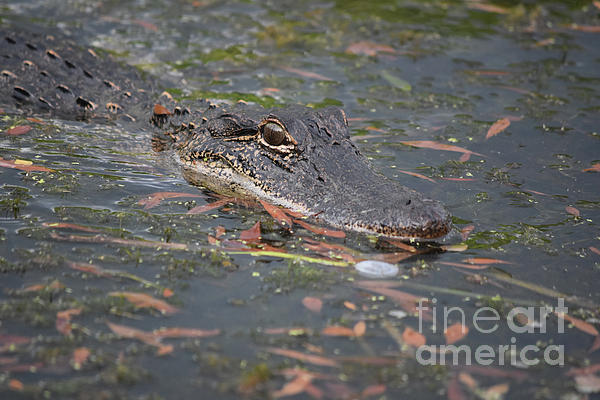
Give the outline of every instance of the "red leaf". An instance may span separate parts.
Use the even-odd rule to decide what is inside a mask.
[[[425,148],[437,150],[457,152],[464,153],[473,154],[484,157],[482,154],[476,153],[461,147],[446,144],[433,141],[403,141],[399,142],[405,145],[410,146],[421,148]]]
[[[31,126],[27,125],[20,125],[22,126],[17,126],[13,128],[6,130],[4,133],[8,135],[15,136],[22,135],[28,133],[32,128]]]
[[[466,258],[468,259],[463,259],[463,262],[471,264],[513,264],[513,263],[497,259],[489,258]]]
[[[363,390],[361,394],[361,398],[365,398],[373,396],[377,396],[383,394],[386,390],[386,386],[382,384],[378,384],[380,385],[371,385],[367,387]]]
[[[600,255],[600,250],[597,248],[593,246],[590,246],[589,248],[590,250],[598,255]]]
[[[295,68],[291,67],[282,66],[280,68],[288,72],[296,74],[306,78],[308,78],[326,81],[333,81],[333,79],[327,77],[316,73]]]
[[[598,336],[600,334],[596,328],[591,324],[562,312],[557,312],[553,312],[560,318],[564,319],[568,321],[576,328],[584,332],[594,336]]]
[[[0,157],[0,167],[10,168],[22,170],[28,172],[34,171],[45,172],[54,172],[54,170],[45,167],[33,165],[31,162],[20,160],[5,160]]]
[[[244,241],[257,241],[261,239],[260,221],[258,222],[257,222],[250,228],[241,232],[240,235],[240,239]]]
[[[149,295],[143,293],[129,292],[111,292],[108,296],[122,297],[126,299],[137,307],[142,308],[153,308],[159,311],[164,314],[172,314],[178,312],[178,309],[174,307],[162,300],[157,299]]]
[[[215,336],[220,334],[220,330],[217,329],[209,330],[182,328],[172,327],[174,328],[163,328],[156,330],[152,332],[155,337],[162,338],[199,338],[210,337]]]
[[[102,232],[99,230],[95,229],[75,224],[67,223],[43,223],[42,225],[45,227],[57,228],[70,229],[76,230],[84,232],[95,233]]]
[[[569,206],[566,206],[565,209],[566,212],[576,217],[580,217],[580,212],[577,208]]]
[[[476,265],[460,263],[439,261],[438,263],[444,265],[452,266],[462,268],[473,270],[483,270],[489,268],[489,266],[487,265]]]
[[[144,205],[144,209],[149,209],[154,207],[158,205],[162,200],[171,198],[186,197],[203,197],[202,195],[186,193],[172,192],[157,192],[149,195],[145,198],[138,201],[138,205]]]
[[[475,226],[473,225],[468,225],[461,229],[461,236],[463,241],[467,239],[470,234],[475,228]]]
[[[321,334],[328,336],[335,336],[354,337],[355,335],[354,330],[346,327],[335,325],[332,326],[328,326],[324,328],[321,332]]]
[[[446,338],[446,343],[449,345],[455,343],[463,338],[467,335],[469,331],[468,327],[459,323],[455,323],[449,327],[445,330],[444,334]]]
[[[140,330],[130,327],[122,325],[115,324],[107,322],[108,327],[112,330],[112,332],[121,337],[126,338],[136,339],[141,341],[147,344],[157,347],[162,347],[160,339],[151,333]]]
[[[600,33],[600,26],[582,25],[574,24],[572,24],[568,26],[569,29],[583,32],[592,33]]]
[[[596,172],[600,172],[600,163],[595,163],[589,168],[584,169],[581,171],[586,172],[590,171]]]
[[[346,236],[345,232],[341,231],[333,230],[315,226],[307,223],[301,220],[294,219],[294,223],[295,223],[312,232],[318,234],[332,237],[337,238],[345,238]]]
[[[321,311],[322,307],[323,304],[321,299],[313,297],[306,297],[302,300],[302,304],[309,310],[313,312],[318,313]]]
[[[219,238],[226,234],[226,229],[222,226],[217,226],[215,229],[215,234],[216,238]]]
[[[425,336],[409,327],[406,327],[402,335],[402,339],[408,344],[414,347],[418,347],[422,346],[426,344],[426,340]]]
[[[502,118],[495,122],[488,130],[485,138],[486,140],[500,133],[510,126],[510,120],[506,118]]]
[[[408,252],[414,253],[417,251],[415,247],[407,244],[399,239],[385,238],[385,241],[396,247]]]
[[[75,308],[57,312],[55,326],[57,330],[64,335],[68,335],[71,333],[72,329],[71,323],[70,323],[72,316],[81,314],[82,308]]]
[[[396,170],[399,172],[426,180],[431,182],[435,183],[437,182],[433,179],[424,175],[418,173],[402,170]]]
[[[9,383],[8,381],[8,386],[11,390],[16,391],[22,391],[24,388],[24,384],[20,381],[16,379],[10,379]]]
[[[156,32],[158,31],[158,27],[155,25],[149,22],[137,19],[132,21],[133,23],[143,27],[148,30],[150,30]]]
[[[359,337],[363,336],[366,332],[366,324],[364,321],[360,321],[356,323],[353,328],[354,335],[357,337]]]
[[[153,110],[154,115],[158,115],[162,116],[167,115],[171,115],[172,113],[165,107],[159,104],[155,104]]]
[[[219,208],[227,204],[232,200],[228,198],[224,198],[226,199],[221,199],[211,203],[202,206],[198,206],[191,209],[186,213],[190,215],[202,213],[216,208]]]
[[[292,227],[292,219],[283,211],[279,208],[268,203],[262,200],[259,200],[260,203],[270,215],[282,225],[288,229]]]
[[[361,41],[350,44],[346,49],[345,52],[349,54],[361,55],[372,56],[376,56],[378,52],[392,53],[396,53],[396,50],[390,46],[378,44],[370,41]]]
[[[337,367],[338,363],[335,361],[324,357],[302,353],[297,351],[285,349],[269,347],[265,349],[268,352],[286,357],[295,359],[312,364],[316,365],[333,367]]]
[[[78,368],[87,360],[91,353],[89,349],[85,347],[81,347],[74,350],[72,358],[72,363],[74,364],[76,368]]]

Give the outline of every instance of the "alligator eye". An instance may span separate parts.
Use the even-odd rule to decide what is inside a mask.
[[[279,146],[284,142],[285,138],[285,132],[284,128],[280,125],[274,122],[268,122],[262,126],[262,134],[265,141],[270,145],[275,146]]]

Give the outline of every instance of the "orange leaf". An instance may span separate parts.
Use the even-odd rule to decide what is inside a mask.
[[[163,328],[156,330],[152,332],[155,337],[162,338],[197,338],[210,337],[215,336],[220,334],[220,330],[216,329],[210,330],[193,329],[185,328],[179,328],[176,327],[172,328]]]
[[[13,128],[6,130],[4,133],[8,135],[15,136],[22,135],[28,133],[32,128],[31,126],[27,125],[20,125],[22,126],[17,126]]]
[[[600,163],[595,163],[589,168],[584,169],[581,171],[586,172],[591,171],[596,172],[600,172]]]
[[[156,353],[159,357],[160,356],[172,353],[174,349],[173,345],[159,345]]]
[[[124,338],[137,339],[147,344],[158,347],[161,347],[160,339],[155,336],[151,333],[130,327],[122,325],[115,324],[107,322],[108,327],[110,328],[112,332],[119,336]]]
[[[108,296],[122,297],[126,298],[129,302],[133,303],[136,307],[143,308],[153,308],[159,311],[164,314],[172,314],[178,312],[178,309],[170,305],[162,300],[157,299],[149,295],[143,293],[127,292],[111,292]]]
[[[455,323],[449,327],[445,330],[444,334],[446,338],[446,343],[449,345],[455,343],[463,338],[467,335],[469,330],[467,326],[463,325],[460,323]]]
[[[426,344],[426,340],[425,336],[409,327],[406,327],[402,335],[402,339],[408,344],[414,347],[418,347],[422,346]]]
[[[576,328],[584,332],[594,336],[598,336],[599,334],[598,330],[592,325],[584,321],[574,317],[562,312],[557,312],[553,312],[560,318],[564,319],[568,321]]]
[[[477,1],[467,2],[467,7],[472,9],[476,9],[482,11],[493,13],[502,14],[508,14],[509,10],[506,8],[490,4],[478,2]]]
[[[18,391],[22,391],[24,388],[24,384],[20,381],[16,379],[10,379],[8,385],[11,390]]]
[[[474,154],[479,156],[483,156],[482,154],[476,153],[461,147],[446,144],[433,141],[403,141],[399,142],[405,145],[410,146],[421,148],[425,148],[437,150],[457,152],[463,153]]]
[[[85,347],[82,347],[75,349],[73,353],[72,360],[73,365],[78,369],[87,360],[91,353],[89,349]]]
[[[338,363],[335,361],[324,357],[313,355],[305,354],[297,351],[285,349],[269,347],[265,349],[268,352],[286,357],[295,359],[312,364],[316,365],[333,367],[337,367]]]
[[[215,229],[215,235],[217,239],[221,237],[226,234],[226,229],[222,226],[217,226]]]
[[[280,68],[288,72],[296,74],[306,78],[308,78],[326,81],[333,81],[333,79],[327,77],[316,73],[295,68],[291,67],[282,66]]]
[[[68,335],[71,333],[72,329],[71,323],[70,323],[72,316],[81,314],[82,308],[75,308],[57,312],[55,326],[57,330],[64,335]]]
[[[155,25],[149,22],[137,19],[132,21],[135,24],[143,27],[148,30],[150,30],[156,32],[158,31],[158,27]]]
[[[590,246],[589,249],[593,252],[599,255],[600,255],[600,250],[597,248],[593,246]]]
[[[489,258],[466,258],[468,259],[463,259],[463,262],[470,264],[513,264],[513,263],[497,259]]]
[[[569,206],[566,206],[565,209],[566,212],[576,217],[580,217],[580,212],[577,208]]]
[[[363,336],[366,332],[366,324],[364,321],[360,321],[356,323],[353,328],[354,335],[357,337],[359,337]]]
[[[344,303],[343,303],[345,307],[353,311],[356,311],[357,309],[356,305],[348,301],[344,301]]]
[[[318,313],[321,311],[322,307],[323,304],[321,299],[313,297],[306,297],[302,300],[302,304],[308,309],[313,312]]]
[[[483,270],[489,268],[489,266],[487,265],[476,265],[460,263],[452,262],[446,262],[440,261],[437,263],[444,265],[452,266],[462,268],[474,270]]]
[[[34,171],[45,172],[54,172],[54,170],[45,167],[33,165],[29,163],[27,164],[19,163],[20,160],[5,160],[0,157],[0,167],[10,168],[22,170],[28,172]]]
[[[170,288],[165,288],[162,292],[162,296],[165,298],[169,298],[173,296],[174,294],[173,290],[169,289]]]
[[[324,335],[331,336],[337,336],[354,337],[355,335],[354,330],[346,327],[334,325],[335,326],[328,326],[323,329],[321,333]]]
[[[272,393],[273,397],[276,398],[295,395],[303,392],[306,388],[311,382],[312,378],[310,375],[305,374],[299,375],[293,380],[287,383],[279,390]]]
[[[221,199],[208,204],[202,206],[198,206],[191,209],[186,213],[188,214],[197,214],[212,210],[218,208],[219,208],[229,203],[231,199],[227,198],[225,199]]]
[[[390,46],[378,44],[370,41],[360,41],[351,44],[346,48],[345,52],[349,54],[361,55],[372,56],[376,56],[378,52],[394,53],[397,51]]]
[[[437,182],[433,179],[422,174],[417,173],[403,170],[396,170],[399,172],[426,180],[431,182],[435,183]]]
[[[596,336],[592,345],[588,351],[588,353],[592,353],[600,349],[600,336]]]
[[[380,385],[371,385],[365,388],[362,392],[360,397],[362,398],[366,398],[368,397],[382,395],[386,390],[386,386],[382,384],[378,384]]]
[[[569,29],[583,32],[592,33],[600,33],[600,26],[582,25],[574,24],[572,24],[568,26]]]
[[[328,236],[336,238],[345,238],[346,234],[342,231],[332,230],[320,227],[315,226],[307,223],[301,220],[295,219],[293,222],[314,233],[317,234]]]
[[[250,228],[241,232],[240,235],[240,239],[244,241],[257,241],[261,239],[260,221],[258,221]]]
[[[510,120],[506,118],[502,118],[495,122],[488,130],[485,138],[486,140],[500,133],[510,126]]]
[[[396,247],[408,252],[412,252],[413,253],[417,251],[415,247],[407,244],[401,240],[389,238],[385,238],[385,241],[391,244]]]
[[[140,200],[138,202],[139,205],[144,205],[144,209],[149,209],[154,207],[158,205],[162,200],[166,199],[184,197],[205,197],[197,194],[184,193],[174,192],[157,192],[149,195],[147,197]]]
[[[292,227],[292,219],[283,211],[279,208],[264,201],[259,199],[260,203],[270,215],[282,225],[285,227],[290,228]]]

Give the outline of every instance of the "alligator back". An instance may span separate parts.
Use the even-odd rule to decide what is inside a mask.
[[[107,57],[100,57],[91,49],[82,51],[81,47],[66,39],[49,35],[30,33],[17,33],[9,31],[0,31],[0,104],[7,106],[15,106],[27,113],[43,114],[68,119],[82,119],[102,117],[121,118],[134,121],[146,116],[152,104],[151,99],[152,88],[143,81],[133,67],[124,67]]]

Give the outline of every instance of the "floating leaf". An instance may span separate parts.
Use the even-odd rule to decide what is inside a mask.
[[[72,330],[71,321],[72,316],[78,315],[82,312],[82,308],[74,308],[66,310],[57,312],[55,326],[58,332],[62,333],[64,335],[70,335]]]
[[[220,334],[220,330],[216,329],[208,330],[197,329],[183,328],[174,327],[170,328],[162,328],[158,330],[155,330],[152,332],[155,337],[162,338],[199,338],[210,337],[215,336]]]
[[[0,167],[10,168],[22,170],[28,172],[34,171],[41,172],[54,172],[54,170],[45,167],[33,165],[30,161],[20,160],[5,160],[0,157]]]
[[[309,384],[311,383],[312,379],[311,375],[305,374],[307,375],[300,375],[291,381],[285,384],[281,389],[272,393],[272,397],[277,398],[291,396],[304,392]]]
[[[600,26],[584,25],[572,24],[568,26],[569,29],[588,33],[600,33]]]
[[[292,227],[292,219],[283,211],[279,208],[266,202],[262,200],[259,200],[260,203],[270,215],[282,225],[285,227],[290,228]]]
[[[425,141],[401,141],[401,143],[405,145],[410,146],[421,148],[425,148],[444,151],[448,151],[473,154],[484,157],[482,154],[476,153],[461,147],[433,141]]]
[[[69,223],[43,223],[42,226],[47,227],[54,228],[69,229],[76,230],[84,232],[95,233],[101,232],[102,231],[96,229],[87,227],[80,225]]]
[[[343,303],[345,307],[353,311],[355,311],[357,310],[357,306],[354,304],[348,301],[344,301],[344,303]]]
[[[160,339],[151,333],[147,332],[134,328],[122,325],[107,322],[108,327],[110,328],[112,332],[121,337],[126,338],[136,339],[141,341],[147,344],[157,347],[161,347]]]
[[[583,169],[582,172],[600,172],[600,163],[595,163],[589,168]]]
[[[385,70],[381,71],[381,76],[389,83],[393,86],[405,92],[409,92],[413,89],[409,82],[406,81],[396,76]]]
[[[218,208],[219,208],[227,204],[232,200],[228,198],[225,199],[221,199],[208,204],[202,206],[198,206],[191,209],[186,213],[190,215],[202,213],[208,211]]]
[[[497,259],[489,258],[466,258],[468,259],[463,259],[463,262],[470,264],[514,264],[510,262]]]
[[[479,2],[480,1],[472,1],[467,3],[467,7],[478,10],[492,13],[503,14],[507,14],[510,12],[509,9],[491,4]]]
[[[16,379],[10,379],[8,383],[8,386],[11,390],[16,391],[22,391],[24,388],[24,384],[20,381]]]
[[[345,52],[349,54],[361,55],[372,56],[376,56],[378,52],[392,53],[396,53],[396,50],[390,46],[378,44],[370,41],[361,41],[350,44],[346,49]]]
[[[417,252],[416,248],[413,246],[407,244],[401,240],[397,239],[387,238],[385,238],[385,241],[390,244],[401,249],[405,251],[414,253]]]
[[[422,346],[426,344],[426,340],[425,336],[409,327],[406,327],[402,334],[402,338],[405,343],[409,345],[414,347],[418,347]]]
[[[565,209],[566,212],[576,217],[580,217],[580,212],[577,208],[570,206],[566,206]]]
[[[569,321],[573,326],[581,331],[589,334],[594,336],[598,336],[599,334],[598,330],[591,324],[577,318],[571,316],[563,312],[557,312],[553,312],[560,318]]]
[[[32,128],[31,126],[27,125],[20,125],[22,126],[17,126],[13,128],[9,129],[4,132],[7,135],[16,136],[25,134],[29,132]]]
[[[422,174],[417,173],[403,170],[396,170],[399,172],[416,177],[435,183],[437,183],[435,180]]]
[[[500,133],[510,126],[510,120],[506,118],[502,118],[502,119],[497,120],[488,130],[485,138],[486,140]]]
[[[476,228],[475,227],[474,225],[470,225],[463,227],[461,230],[461,237],[463,241],[467,239],[472,231]]]
[[[138,204],[144,206],[144,209],[149,209],[154,207],[160,204],[162,200],[173,198],[186,197],[205,197],[199,194],[195,194],[176,192],[157,192],[149,195],[145,198],[138,201]]]
[[[360,321],[356,323],[353,328],[354,335],[357,337],[359,337],[363,336],[366,332],[366,324],[364,321]]]
[[[379,385],[371,385],[365,388],[362,392],[360,398],[365,398],[369,397],[382,395],[386,390],[386,386],[382,384],[377,384]]]
[[[326,81],[332,81],[334,80],[323,75],[316,73],[295,68],[292,67],[282,66],[280,68],[285,71],[299,75],[306,78],[321,80]]]
[[[108,296],[122,297],[126,299],[137,307],[142,308],[153,308],[159,311],[164,314],[172,314],[178,312],[178,309],[170,305],[164,301],[143,293],[129,292],[110,292]]]
[[[219,238],[225,235],[226,231],[224,227],[222,226],[217,226],[215,229],[215,234],[216,238]]]
[[[307,297],[303,298],[302,303],[307,309],[313,312],[318,313],[321,311],[322,307],[323,304],[321,299],[313,297]]]
[[[316,365],[333,367],[337,367],[338,363],[335,361],[324,357],[302,353],[298,351],[291,350],[278,348],[269,347],[265,350],[271,353],[305,362]]]
[[[446,340],[446,344],[450,345],[462,339],[467,335],[469,331],[468,327],[459,323],[455,323],[446,329],[444,333]]]
[[[312,232],[316,234],[338,238],[345,238],[346,236],[345,232],[341,231],[333,230],[315,226],[307,223],[301,220],[295,219],[294,218],[293,222]]]
[[[250,228],[241,232],[240,235],[240,239],[243,241],[251,242],[260,240],[261,238],[260,221],[258,221]]]
[[[156,25],[149,22],[142,20],[136,19],[131,22],[142,27],[148,30],[156,32],[160,29],[156,26]]]
[[[91,353],[89,349],[85,347],[80,347],[76,349],[75,349],[72,356],[71,361],[75,369],[80,369],[82,364],[84,364],[86,360],[87,360]]]
[[[598,255],[600,255],[600,250],[597,248],[593,246],[590,246],[589,249],[594,253]]]
[[[444,265],[452,266],[462,268],[473,270],[482,270],[487,269],[490,267],[487,265],[476,265],[460,263],[452,262],[446,262],[440,261],[437,263]]]
[[[337,325],[331,325],[333,326],[328,326],[324,328],[321,332],[321,334],[328,336],[336,336],[352,337],[356,336],[354,330],[350,328]]]

